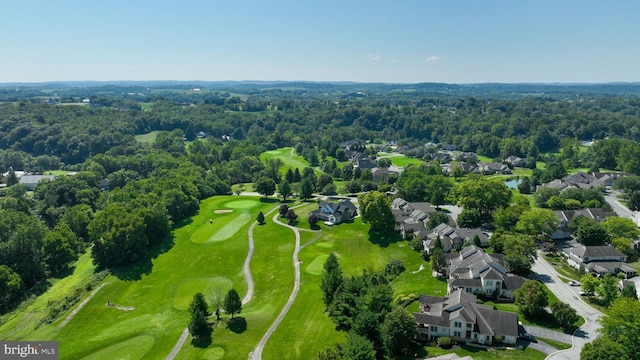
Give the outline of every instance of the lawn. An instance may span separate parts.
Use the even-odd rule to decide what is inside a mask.
[[[485,349],[464,345],[454,349],[446,350],[434,346],[424,347],[429,357],[433,357],[451,353],[454,353],[461,357],[468,356],[475,360],[511,359],[518,360],[541,360],[546,358],[546,355],[541,352],[535,350],[528,347],[523,350],[510,349],[506,350]]]
[[[290,167],[293,171],[297,167],[302,174],[303,169],[310,166],[309,162],[304,159],[303,157],[296,154],[294,149],[290,147],[286,147],[277,149],[264,152],[260,155],[260,160],[265,163],[267,159],[271,159],[276,158],[282,160],[283,166],[279,170],[281,174],[285,174]],[[315,170],[317,175],[321,175],[321,171]]]
[[[143,143],[145,143],[151,145],[154,143],[159,131],[151,131],[151,132],[144,134],[136,135],[135,137],[136,141]]]
[[[247,231],[250,221],[234,225],[235,231],[228,230],[229,238],[215,242],[206,242],[210,237],[238,218],[247,217],[254,220],[258,211],[266,212],[275,207],[278,203],[257,201],[253,198],[223,196],[203,200],[200,213],[192,218],[190,224],[175,230],[175,243],[171,249],[151,261],[149,269],[144,263],[114,272],[121,276],[112,275],[103,280],[106,284],[66,326],[58,328],[62,317],[50,325],[34,330],[40,314],[51,297],[64,297],[66,289],[93,271],[88,255],[81,258],[74,274],[55,283],[48,293],[38,298],[26,309],[4,319],[0,332],[3,339],[38,340],[48,339],[59,341],[61,353],[65,359],[100,358],[116,358],[121,355],[133,359],[147,358],[156,359],[164,358],[170,351],[188,322],[186,307],[197,290],[205,293],[218,286],[223,289],[235,288],[242,297],[247,290],[241,268],[247,253]],[[282,307],[290,292],[293,282],[291,259],[293,248],[293,232],[269,222],[259,227],[255,234],[256,249],[252,264],[253,277],[256,282],[254,300],[245,305],[241,316],[246,322],[244,331],[235,326],[225,328],[227,317],[216,327],[210,349],[199,349],[186,344],[178,358],[200,358],[222,349],[228,359],[245,358],[259,340]],[[108,302],[124,307],[135,307],[131,312],[104,305]],[[235,208],[233,213],[215,214],[215,210],[231,207]],[[232,325],[242,324],[241,320]]]
[[[408,165],[408,164],[419,165],[424,163],[424,162],[416,158],[410,157],[403,155],[399,156],[394,156],[388,157],[392,164],[398,167],[404,167]]]

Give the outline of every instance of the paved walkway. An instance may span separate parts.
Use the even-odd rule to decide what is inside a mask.
[[[300,287],[300,263],[298,257],[300,249],[300,233],[298,228],[280,222],[278,218],[279,214],[275,214],[273,217],[273,222],[289,228],[293,230],[295,235],[295,246],[293,256],[293,262],[295,274],[295,277],[293,290],[288,300],[283,309],[264,335],[254,350],[249,356],[250,359],[257,360],[261,360],[262,352],[268,340],[288,312],[296,298]]]

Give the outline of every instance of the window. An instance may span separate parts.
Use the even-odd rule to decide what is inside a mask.
[[[491,286],[492,285],[492,281],[490,280],[488,280],[486,281],[487,285]]]
[[[458,328],[462,327],[462,323],[460,322],[454,322],[454,327]]]
[[[466,326],[467,328],[471,328],[471,323],[467,323]]]
[[[477,339],[478,338],[478,334],[476,332],[474,335],[474,339]]]
[[[461,337],[461,332],[457,331],[455,331],[454,334],[455,337]]]
[[[488,334],[486,337],[486,341],[490,341],[490,337]]]
[[[438,330],[437,326],[431,326],[430,329],[432,331],[437,332]]]

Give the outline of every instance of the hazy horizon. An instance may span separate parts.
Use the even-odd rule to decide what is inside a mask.
[[[482,83],[531,84],[640,82],[640,20],[640,2],[558,1],[515,2],[504,0],[482,1],[430,1],[410,0],[399,2],[372,0],[305,2],[290,0],[243,0],[224,2],[198,0],[145,2],[117,0],[106,2],[55,1],[34,0],[26,2],[6,2],[0,15],[0,31],[8,36],[0,37],[0,83],[25,83],[81,81],[282,81],[388,83],[408,84],[419,83],[475,84]]]

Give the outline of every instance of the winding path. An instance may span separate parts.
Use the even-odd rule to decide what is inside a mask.
[[[254,283],[250,268],[250,264],[254,251],[254,246],[253,231],[258,222],[254,220],[248,231],[248,247],[249,245],[248,253],[243,266],[243,273],[246,280],[248,289],[246,294],[242,301],[243,305],[247,303],[252,299],[254,291]],[[189,334],[188,327],[183,330],[176,344],[169,355],[164,359],[169,360],[174,360],[187,339]],[[279,205],[267,212],[266,216],[279,209]],[[277,213],[275,217],[277,219]]]
[[[252,353],[249,355],[249,359],[256,360],[262,360],[262,352],[266,344],[270,337],[287,314],[296,299],[300,285],[300,262],[298,256],[301,249],[320,238],[320,233],[312,240],[300,247],[300,230],[307,230],[298,228],[281,222],[278,218],[279,214],[275,214],[272,219],[274,223],[290,228],[295,233],[295,247],[293,255],[293,262],[295,274],[294,286],[291,294],[285,306],[269,328]],[[298,206],[304,206],[306,203]]]

